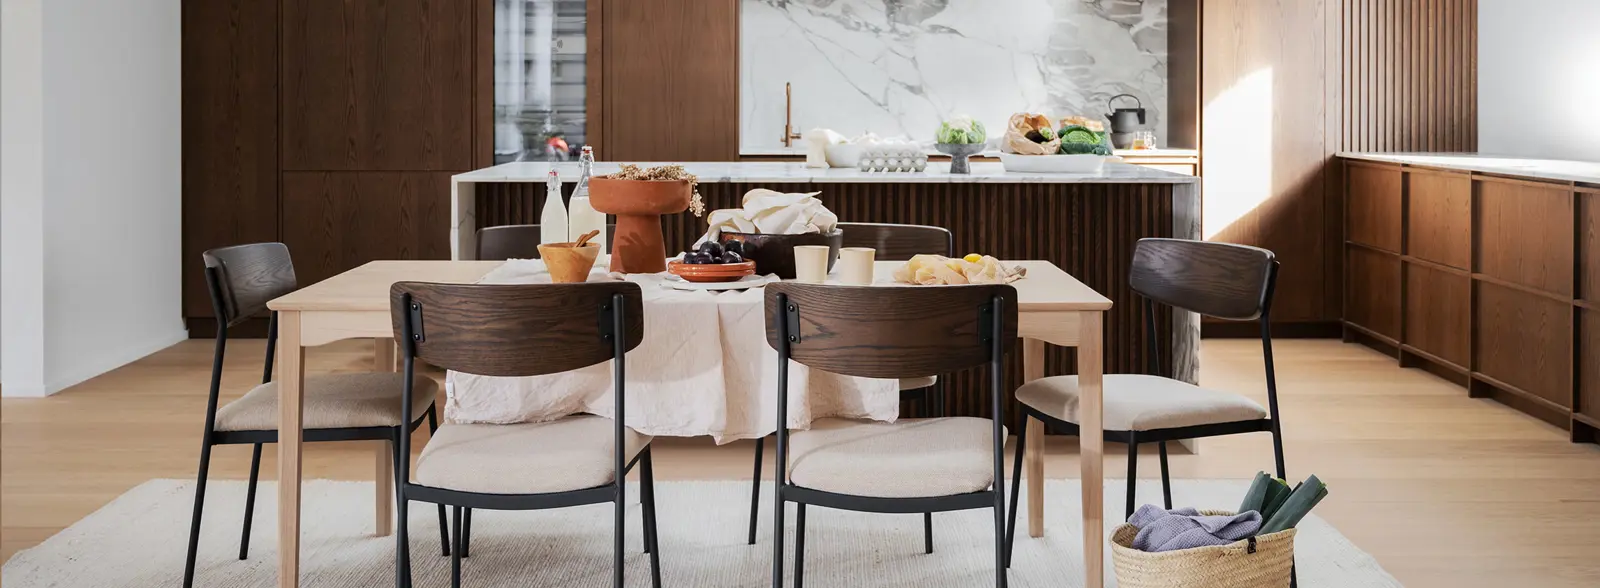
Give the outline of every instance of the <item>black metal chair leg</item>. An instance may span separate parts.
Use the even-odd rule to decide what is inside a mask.
[[[1173,507],[1169,468],[1167,442],[1162,440],[1159,444],[1159,451],[1162,487],[1163,491],[1164,508],[1170,511]]]
[[[461,559],[460,555],[461,549],[462,527],[464,516],[462,507],[457,506],[453,508],[453,530],[452,534],[455,542],[451,558],[451,568],[452,588],[460,588],[461,584]]]
[[[183,588],[192,588],[198,544],[198,535],[200,531],[204,499],[207,483],[211,447],[210,443],[203,443],[201,451],[189,541],[187,551]]]
[[[1124,520],[1131,517],[1135,509],[1137,476],[1138,446],[1136,433],[1130,432],[1128,443],[1127,494]]]
[[[614,501],[613,581],[613,588],[624,588],[624,566],[625,514],[626,496],[625,492],[626,482],[619,477],[616,481],[617,494]]]
[[[474,509],[470,508],[463,508],[464,518],[462,529],[462,536],[459,547],[462,558],[469,558],[471,542],[473,514]]]
[[[650,450],[646,448],[641,463],[641,493],[645,527],[644,533],[650,559],[652,587],[661,588],[661,579],[659,561],[659,539],[657,529],[657,516],[653,476],[653,467]]]
[[[772,588],[783,588],[782,578],[784,565],[784,557],[783,544],[785,525],[784,526],[785,505],[782,490],[781,478],[775,477],[775,518],[773,538],[774,542],[773,573]],[[783,463],[778,463],[774,465],[781,469]]]
[[[441,540],[441,556],[450,556],[452,552],[451,545],[451,539],[445,504],[437,505],[440,536]],[[438,430],[436,404],[430,406],[426,413],[429,425],[430,439]],[[409,456],[397,456],[396,472],[399,471],[398,459],[409,459]],[[401,434],[411,434],[407,431],[402,430]]]
[[[1272,433],[1274,448],[1276,470],[1279,478],[1287,480],[1284,454],[1283,450],[1281,433],[1276,422],[1274,422]]]
[[[924,513],[925,554],[932,554],[934,550],[933,546],[932,513]]]
[[[756,439],[755,447],[754,466],[752,478],[752,490],[747,544],[756,545],[757,521],[761,482],[761,472],[764,450],[764,437]]]
[[[796,557],[794,577],[795,581],[794,588],[803,588],[803,575],[805,555],[806,505],[800,502],[797,506],[797,527],[795,551]]]
[[[396,568],[396,588],[411,588],[411,573],[409,545],[408,502],[403,495],[403,490],[398,490],[397,517],[397,532],[395,533],[397,545]]]
[[[1017,435],[1013,474],[1011,481],[1010,511],[1007,524],[1008,530],[1006,544],[1005,565],[1008,569],[1011,565],[1016,529],[1016,519],[1020,497],[1021,479],[1027,427],[1023,426],[1019,430]]]
[[[1008,582],[1007,571],[1009,567],[1005,533],[1006,531],[1003,480],[999,480],[996,485],[996,493],[994,509],[994,544],[996,583],[997,588],[1005,588]]]
[[[239,556],[239,560],[247,560],[248,552],[253,516],[254,505],[258,483],[260,462],[262,450],[262,444],[258,443],[253,446],[252,460],[246,498],[244,518]]]

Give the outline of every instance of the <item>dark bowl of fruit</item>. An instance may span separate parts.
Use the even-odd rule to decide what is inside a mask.
[[[742,257],[742,247],[736,245],[725,248],[720,242],[708,242],[702,244],[693,251],[683,253],[681,261],[677,260],[669,262],[667,272],[690,282],[726,282],[735,281],[755,273],[757,264]]]
[[[828,266],[829,272],[838,257],[842,242],[842,230],[836,229],[829,233],[774,234],[727,232],[720,233],[720,240],[725,248],[737,248],[744,258],[755,263],[757,272],[764,274],[775,274],[782,279],[795,279],[795,261],[794,250],[795,246],[820,245],[829,247]]]

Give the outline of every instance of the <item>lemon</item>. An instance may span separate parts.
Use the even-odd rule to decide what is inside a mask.
[[[980,262],[983,256],[974,252],[963,257],[963,260],[968,262],[975,263]]]

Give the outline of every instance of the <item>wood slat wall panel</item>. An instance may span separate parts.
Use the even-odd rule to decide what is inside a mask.
[[[1476,151],[1476,0],[1343,0],[1345,21],[1339,45],[1343,56],[1343,103],[1338,108],[1345,120],[1339,150],[1391,152],[1408,151]]]
[[[1476,285],[1476,309],[1474,317],[1474,336],[1478,342],[1475,346],[1477,371],[1568,409],[1572,406],[1572,365],[1573,307],[1569,304],[1480,280]]]
[[[284,226],[283,241],[291,252],[300,285],[309,285],[370,261],[382,259],[449,259],[448,231],[450,210],[448,192],[449,172],[285,172],[283,179],[284,215],[297,220]]]
[[[978,252],[1006,259],[1048,259],[1114,301],[1114,307],[1106,316],[1105,373],[1145,373],[1148,362],[1140,301],[1128,286],[1128,268],[1137,239],[1172,235],[1172,187],[1152,185],[1092,184],[901,184],[830,184],[820,198],[839,216],[855,222],[880,222],[937,225],[952,230],[957,253]],[[542,184],[479,184],[477,188],[477,216],[480,227],[535,223],[545,198]],[[988,416],[982,369],[954,374],[948,378],[948,415]],[[786,191],[812,190],[807,185],[714,183],[699,185],[708,209],[736,207],[746,191],[758,187]],[[705,230],[705,220],[681,213],[662,219],[669,254],[689,247]],[[1052,346],[1047,359],[1047,374],[1075,374],[1074,352]],[[1007,392],[1021,383],[1021,351],[1010,357],[1006,379]],[[1171,312],[1162,309],[1157,318],[1159,325],[1171,325]],[[1161,328],[1162,349],[1170,343],[1171,329]],[[1015,407],[1007,409],[1012,426],[1018,425]]]
[[[282,0],[283,166],[285,170],[334,171],[372,171],[467,170],[473,165],[474,117],[474,1],[431,2],[422,0],[383,1],[375,0]]]
[[[1472,182],[1468,174],[1438,174],[1423,172],[1406,173],[1406,184],[1408,189],[1406,251],[1408,255],[1465,270],[1471,270],[1472,206]]]
[[[1484,179],[1477,182],[1479,210],[1476,231],[1478,238],[1478,273],[1571,298],[1574,293],[1574,223],[1573,194],[1570,187],[1521,182]]]
[[[251,0],[216,0],[200,2],[190,0],[182,3],[182,188],[182,249],[183,311],[186,316],[211,316],[212,310],[201,262],[201,252],[212,248],[250,242],[275,241],[278,236],[278,152],[277,3]]]
[[[1403,342],[1447,361],[1464,370],[1471,368],[1471,279],[1468,275],[1446,272],[1422,264],[1408,263],[1405,268],[1405,306],[1403,314],[1405,327]]]

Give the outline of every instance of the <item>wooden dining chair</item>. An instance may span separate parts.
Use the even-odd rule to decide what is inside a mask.
[[[919,254],[954,255],[953,238],[950,230],[937,226],[878,223],[855,223],[841,222],[836,225],[842,232],[842,247],[869,247],[875,249],[874,259],[881,261],[906,261]],[[920,415],[924,417],[944,416],[944,383],[934,375],[900,378],[901,401],[919,401]],[[752,493],[747,542],[753,546],[756,542],[762,463],[764,452],[764,438],[757,438],[755,446],[754,471],[752,477]],[[932,550],[931,529],[925,541],[928,551]]]
[[[797,503],[794,586],[803,587],[807,506],[876,513],[926,513],[987,508],[994,512],[996,587],[1006,586],[1004,563],[1005,529],[1003,381],[1004,357],[1017,337],[1017,291],[1006,285],[887,288],[780,283],[765,288],[766,342],[778,352],[773,588],[783,587],[785,512],[787,502]],[[791,360],[811,368],[856,377],[894,378],[988,366],[992,418],[956,417],[900,420],[890,423],[828,417],[811,421],[809,430],[791,432],[788,427],[789,368]]]
[[[506,225],[482,228],[477,231],[477,260],[540,259],[540,254],[537,247],[542,241],[541,224],[522,224],[520,225]],[[606,224],[605,245],[609,251],[612,244],[612,237],[616,232],[614,224]]]
[[[1167,447],[1168,441],[1268,431],[1272,436],[1277,477],[1286,476],[1270,331],[1270,309],[1278,266],[1272,251],[1243,245],[1174,239],[1146,238],[1136,243],[1129,284],[1142,298],[1149,357],[1148,374],[1105,375],[1102,383],[1104,440],[1128,444],[1126,516],[1135,510],[1138,448],[1141,443],[1156,443],[1159,450],[1164,507],[1172,509]],[[1265,409],[1251,399],[1229,392],[1209,389],[1162,376],[1156,322],[1156,304],[1227,320],[1259,322],[1263,350],[1268,404]],[[1078,434],[1079,387],[1076,375],[1037,379],[1018,388],[1016,396],[1025,414],[1067,434]],[[1013,476],[1020,476],[1026,428],[1019,432]],[[1015,535],[1016,506],[1013,502],[1009,519],[1011,538]]]
[[[296,277],[288,249],[282,243],[258,243],[207,250],[203,255],[207,284],[217,322],[212,368],[183,583],[184,588],[192,587],[212,448],[217,445],[252,444],[253,449],[238,559],[247,559],[263,444],[278,442],[278,388],[272,380],[277,334],[277,312],[270,315],[262,382],[242,397],[218,407],[228,330],[266,309],[266,302],[297,289]],[[438,385],[424,375],[403,383],[411,374],[385,373],[312,375],[304,379],[304,442],[337,441],[387,441],[397,446],[427,418],[431,429],[438,427],[435,407]],[[414,394],[403,413],[397,403],[402,393]],[[441,543],[444,538],[444,509],[440,507]],[[394,452],[396,464],[404,453]]]
[[[459,588],[466,537],[464,509],[535,510],[614,502],[613,587],[622,587],[626,474],[639,465],[645,551],[649,553],[652,585],[660,588],[660,573],[650,438],[631,430],[625,424],[625,353],[641,344],[643,333],[642,292],[637,284],[622,282],[561,284],[475,285],[398,282],[391,287],[391,309],[395,339],[401,343],[405,375],[413,375],[417,359],[449,370],[489,376],[522,377],[558,373],[612,361],[615,400],[613,420],[591,415],[577,415],[546,422],[503,425],[446,423],[429,440],[416,462],[414,482],[409,462],[400,464],[396,586],[408,588],[411,581],[407,517],[409,500],[429,502],[453,507],[452,587]],[[409,456],[409,441],[402,440],[401,453]],[[407,411],[412,407],[410,396],[402,396]]]

